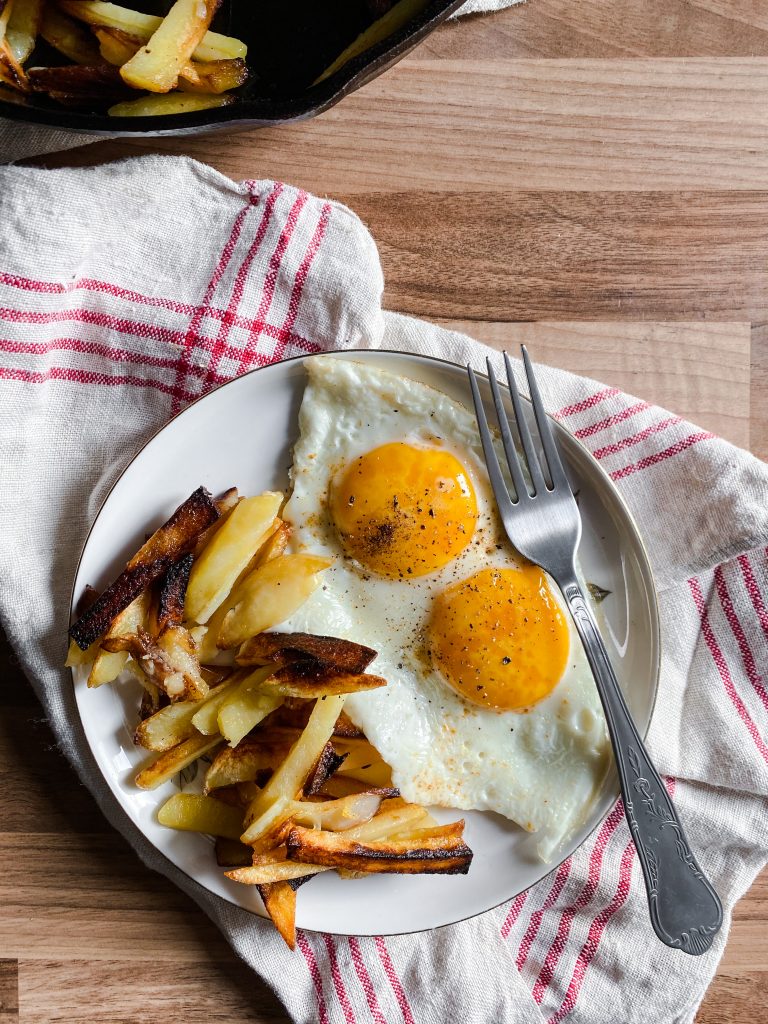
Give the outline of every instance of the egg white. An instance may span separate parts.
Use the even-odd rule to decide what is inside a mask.
[[[379,654],[371,669],[388,680],[386,688],[348,696],[345,708],[392,769],[393,781],[407,800],[427,805],[498,812],[539,837],[538,852],[547,861],[585,816],[607,770],[609,743],[600,701],[583,650],[565,609],[571,640],[567,669],[551,694],[524,712],[498,712],[471,704],[456,693],[434,669],[424,650],[424,631],[434,597],[447,586],[489,566],[512,567],[521,563],[500,527],[473,415],[468,409],[423,384],[351,360],[317,356],[306,363],[309,376],[299,415],[300,436],[294,448],[291,495],[283,514],[293,528],[293,549],[332,556],[334,565],[324,573],[322,587],[280,629],[337,635],[375,648]],[[461,555],[437,573],[396,581],[378,577],[345,556],[328,508],[329,485],[339,469],[362,454],[393,441],[445,447],[461,462],[473,481],[479,512],[474,538]]]

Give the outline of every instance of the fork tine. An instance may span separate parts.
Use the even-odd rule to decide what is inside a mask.
[[[493,444],[475,373],[471,366],[467,366],[468,373],[480,436],[492,488],[502,519],[512,508],[512,504]]]
[[[507,415],[490,359],[486,359],[487,371],[502,437],[503,444],[517,496],[518,502],[529,497],[528,487],[523,475],[519,456],[511,432]]]
[[[536,454],[527,421],[524,414],[511,363],[508,354],[503,352],[510,393],[517,425],[528,465],[533,487],[534,495],[546,491],[546,485],[538,458]]]
[[[571,487],[563,466],[558,446],[544,408],[540,393],[531,362],[525,345],[521,346],[525,370],[529,385],[531,401],[543,448],[547,461],[554,489],[563,486],[570,491]]]

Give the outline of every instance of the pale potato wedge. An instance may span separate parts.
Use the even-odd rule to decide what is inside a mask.
[[[215,692],[209,692],[209,696],[202,701],[196,703],[194,712],[191,722],[194,728],[203,735],[214,735],[219,732],[218,723],[218,714],[223,703],[236,689],[241,679],[239,674],[221,686],[217,688]]]
[[[243,817],[241,810],[205,795],[188,793],[177,793],[168,799],[158,810],[157,820],[160,824],[179,830],[198,832],[230,839],[238,839],[242,831]]]
[[[126,83],[135,88],[157,93],[166,93],[175,88],[180,71],[189,60],[205,34],[221,0],[176,0],[147,43],[121,68],[121,76]]]
[[[222,741],[218,735],[213,737],[194,735],[177,746],[163,753],[156,759],[139,771],[135,779],[136,785],[143,789],[153,789],[174,776],[198,758],[217,747]]]
[[[19,64],[23,64],[28,58],[34,49],[42,18],[42,0],[13,0],[13,5],[6,31],[6,38],[12,54]]]
[[[284,496],[276,492],[267,492],[259,496],[243,499],[233,510],[193,565],[186,594],[185,613],[187,618],[202,624],[207,623],[213,613],[226,598],[239,575],[269,535]]]
[[[98,641],[93,644],[84,651],[78,646],[74,640],[70,640],[66,659],[64,665],[69,668],[80,667],[91,664],[98,655],[100,648]]]
[[[59,6],[70,15],[90,24],[119,29],[140,38],[142,42],[147,42],[164,20],[160,17],[141,13],[104,0],[59,0]],[[247,47],[241,40],[208,30],[192,54],[196,60],[205,61],[246,57]]]
[[[232,596],[232,608],[225,615],[216,640],[218,646],[225,649],[238,646],[249,638],[282,622],[301,606],[321,583],[320,573],[331,564],[331,559],[307,554],[288,554],[272,560],[254,570],[240,585]]]
[[[383,801],[380,812],[368,822],[349,829],[344,832],[346,837],[366,842],[379,840],[393,837],[406,830],[412,830],[425,823],[429,817],[430,824],[433,820],[423,808],[413,804],[408,804],[399,798]]]
[[[332,734],[336,720],[343,706],[345,695],[322,698],[317,701],[306,727],[286,758],[248,809],[246,819],[250,824],[240,839],[251,846],[262,837],[264,826],[258,819],[265,817],[277,800],[285,801],[290,815],[290,806],[302,789],[306,780]]]
[[[222,702],[235,688],[236,682],[225,682],[211,690],[202,701],[184,701],[173,703],[163,708],[139,724],[134,735],[134,742],[146,749],[161,752],[172,748],[195,733],[197,719],[200,713],[210,709],[214,719]],[[214,736],[218,729],[213,729]]]
[[[146,623],[151,601],[149,591],[145,590],[114,618],[103,639],[107,641],[135,633]],[[87,683],[88,687],[96,687],[115,680],[126,667],[129,656],[127,651],[110,652],[101,648],[92,666]]]
[[[281,694],[262,693],[261,685],[270,672],[269,668],[252,671],[238,685],[235,691],[225,699],[218,712],[218,730],[231,746],[236,746],[247,733],[282,704],[284,699]]]
[[[261,852],[270,849],[279,843],[284,836],[285,829],[290,826],[290,822],[294,801],[282,795],[278,796],[268,804],[265,811],[254,818],[251,824],[240,837],[240,841],[253,847],[256,852]],[[246,809],[245,820],[249,819],[249,809]],[[258,798],[252,804],[257,804]]]
[[[110,117],[139,117],[168,115],[194,112],[224,106],[234,101],[230,94],[215,95],[173,92],[165,94],[151,94],[116,104],[107,109]]]

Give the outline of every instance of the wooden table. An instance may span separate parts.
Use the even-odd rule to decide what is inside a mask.
[[[524,7],[443,27],[412,56],[335,109],[309,124],[227,137],[104,143],[43,160],[50,166],[90,164],[148,152],[185,153],[237,178],[278,177],[349,203],[370,226],[385,265],[386,307],[449,323],[499,347],[529,340],[538,359],[594,376],[669,407],[765,457],[768,453],[768,17],[762,0],[532,0]],[[0,729],[0,842],[3,851],[0,878],[0,1021],[5,1022],[196,1021],[284,1022],[285,1014],[189,899],[143,868],[124,841],[111,830],[58,751],[10,651],[4,650]],[[698,1016],[699,1023],[768,1022],[768,885],[764,876],[739,906],[723,964]]]

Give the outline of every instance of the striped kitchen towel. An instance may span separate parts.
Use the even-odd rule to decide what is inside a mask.
[[[43,705],[62,749],[111,821],[147,863],[192,896],[220,928],[240,956],[272,986],[300,1024],[441,1024],[446,1020],[487,1024],[690,1022],[722,955],[732,908],[768,858],[768,607],[768,469],[750,455],[669,413],[605,386],[555,369],[537,368],[548,408],[587,446],[616,483],[643,532],[659,585],[663,639],[661,686],[648,744],[667,777],[694,848],[725,903],[726,924],[710,952],[693,959],[658,943],[649,926],[645,893],[621,804],[617,804],[581,849],[535,887],[482,917],[422,935],[367,939],[301,931],[296,953],[289,953],[270,925],[206,892],[159,855],[123,814],[98,771],[80,729],[69,674],[61,668],[71,577],[90,524],[109,486],[145,440],[177,410],[240,372],[289,356],[331,349],[383,346],[482,365],[488,350],[465,336],[381,310],[383,280],[375,244],[358,218],[344,207],[272,181],[234,182],[188,159],[149,157],[95,169],[51,171],[0,169],[0,385],[3,401],[0,578],[0,618]]]

